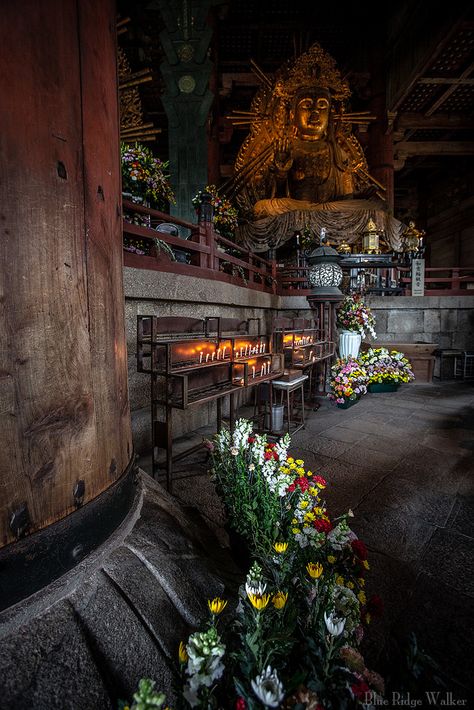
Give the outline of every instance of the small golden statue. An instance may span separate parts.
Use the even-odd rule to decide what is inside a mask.
[[[402,243],[404,252],[417,252],[421,249],[423,242],[423,238],[426,233],[424,230],[418,230],[415,225],[415,221],[411,220],[408,225],[408,227],[402,234]]]
[[[249,112],[236,112],[232,118],[236,125],[250,125],[250,132],[240,149],[235,165],[235,173],[226,192],[236,199],[245,221],[240,230],[241,240],[256,251],[279,246],[308,224],[317,233],[323,226],[332,234],[340,234],[338,241],[342,241],[344,232],[362,232],[369,216],[384,213],[376,221],[389,219],[384,201],[384,187],[369,175],[363,149],[351,131],[352,123],[363,124],[374,118],[365,113],[347,114],[345,104],[350,95],[349,87],[337,68],[335,62],[317,43],[290,65],[283,67],[271,81],[254,63],[253,68],[263,84],[255,97]],[[394,219],[393,232],[399,238],[399,222]]]

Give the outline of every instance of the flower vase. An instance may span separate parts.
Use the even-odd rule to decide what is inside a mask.
[[[337,407],[343,409],[347,409],[349,408],[358,402],[360,398],[358,397],[357,397],[353,399],[347,398],[346,397],[343,403],[337,403]]]
[[[361,334],[355,331],[342,330],[339,335],[339,354],[340,358],[346,358],[350,357],[357,359],[359,352],[362,338]]]
[[[392,392],[397,391],[399,387],[399,383],[389,382],[382,382],[380,383],[370,383],[368,386],[368,392],[374,393],[381,392]]]

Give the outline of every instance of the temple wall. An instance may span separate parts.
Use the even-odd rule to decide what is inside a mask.
[[[200,317],[216,315],[246,319],[252,317],[261,317],[263,327],[269,332],[273,316],[277,315],[310,317],[311,313],[306,297],[280,297],[214,281],[151,271],[139,270],[125,267],[124,272],[125,309],[128,355],[129,388],[134,444],[139,454],[151,447],[149,390],[151,380],[148,375],[136,372],[136,315],[146,314]],[[376,344],[395,342],[432,342],[443,348],[474,349],[474,295],[470,297],[371,297],[367,299],[376,316],[378,337]],[[175,409],[174,432],[177,437],[205,425],[215,423],[215,402],[190,408],[185,413]]]

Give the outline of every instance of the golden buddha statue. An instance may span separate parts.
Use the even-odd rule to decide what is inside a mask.
[[[250,124],[250,131],[237,156],[234,175],[227,193],[235,199],[245,220],[237,234],[254,252],[281,245],[306,224],[317,232],[324,228],[335,242],[351,239],[351,235],[361,232],[370,217],[375,220],[379,229],[387,231],[387,212],[383,197],[384,187],[369,175],[363,149],[351,131],[352,122],[366,123],[370,118],[363,114],[346,114],[345,103],[350,95],[348,84],[341,76],[333,59],[316,43],[291,65],[279,70],[273,82],[254,66],[263,84],[252,103],[250,112],[236,112],[232,118],[237,125]],[[391,227],[397,241],[399,237],[399,221]]]

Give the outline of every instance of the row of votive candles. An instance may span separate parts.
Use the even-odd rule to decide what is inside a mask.
[[[302,336],[301,338],[297,339],[295,339],[295,345],[306,345],[313,342],[313,337],[311,336]]]
[[[252,366],[252,378],[254,379],[255,377],[267,375],[270,373],[270,368],[271,364],[267,361],[262,364],[260,368],[256,367],[257,366]]]
[[[239,349],[234,350],[235,357],[249,357],[253,355],[265,353],[266,349],[266,343],[262,342],[253,347],[249,344],[244,346]]]
[[[226,352],[229,347],[225,346],[223,348],[219,348],[215,351],[211,353],[206,353],[200,352],[200,357],[199,361],[201,365],[205,361],[205,363],[212,362],[216,360],[224,360],[226,357]]]

